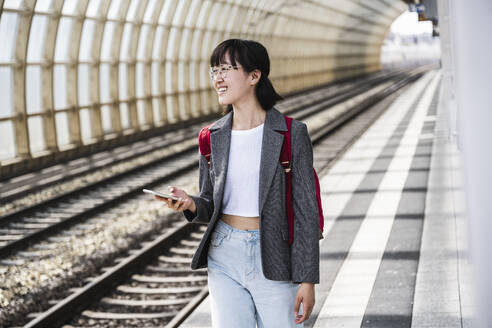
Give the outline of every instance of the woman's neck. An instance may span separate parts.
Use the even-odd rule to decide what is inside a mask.
[[[232,130],[245,130],[253,128],[258,126],[265,122],[266,116],[266,111],[261,108],[258,103],[258,106],[233,106],[233,113]]]

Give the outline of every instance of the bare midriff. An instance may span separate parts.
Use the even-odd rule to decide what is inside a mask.
[[[222,213],[220,219],[229,225],[235,228],[243,230],[258,230],[259,228],[259,217],[248,217],[226,214]]]

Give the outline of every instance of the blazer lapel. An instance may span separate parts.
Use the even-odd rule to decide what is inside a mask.
[[[214,188],[214,193],[213,197],[214,201],[214,207],[218,209],[222,202],[224,188],[228,164],[229,153],[232,123],[232,117],[233,113],[232,111],[217,121],[209,128],[211,131],[210,135],[211,147],[211,158],[213,163],[213,167],[215,179],[214,185],[218,188]]]
[[[267,111],[263,132],[260,169],[259,178],[259,210],[260,216],[265,202],[267,194],[277,167],[284,138],[282,133],[276,131],[287,131],[285,120],[283,114],[273,107]],[[228,164],[232,124],[233,113],[232,111],[217,121],[209,128],[211,132],[210,136],[211,140],[211,156],[213,164],[213,169],[215,174],[214,203],[215,208],[220,208],[222,202]]]
[[[279,162],[280,154],[284,138],[283,134],[276,131],[287,131],[287,128],[283,114],[273,107],[267,113],[264,128],[262,143],[261,158],[259,179],[259,213],[261,215],[268,191],[275,173],[276,168]]]

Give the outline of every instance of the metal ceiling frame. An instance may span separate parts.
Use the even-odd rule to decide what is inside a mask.
[[[51,0],[48,12],[38,12],[35,0],[22,0],[19,8],[4,8],[4,1],[0,0],[0,14],[18,14],[13,59],[0,65],[9,66],[12,72],[13,107],[11,116],[0,117],[0,122],[11,122],[14,132],[15,151],[14,158],[3,161],[4,165],[35,158],[47,153],[56,153],[86,145],[95,145],[109,139],[192,119],[221,111],[208,76],[209,55],[215,46],[223,40],[234,37],[259,40],[269,49],[272,64],[270,77],[279,93],[289,93],[329,82],[338,79],[379,70],[380,48],[390,24],[406,9],[406,4],[399,0],[346,0],[342,1],[310,0],[293,2],[284,0],[133,0],[78,0],[72,14],[63,13],[64,0]],[[27,50],[30,40],[31,23],[35,14],[48,16],[42,51],[41,62],[27,62]],[[26,65],[39,65],[41,73],[41,108],[29,114],[26,109]],[[28,121],[35,116],[41,116],[45,149],[33,154],[29,135]],[[56,41],[61,27],[61,18],[71,21],[67,60],[55,60]],[[56,106],[54,100],[57,89],[53,69],[57,65],[66,69],[66,106]],[[89,20],[94,27],[91,39],[89,60],[79,57],[84,34],[89,32],[85,26]],[[68,129],[68,143],[59,144],[57,116],[66,117]],[[89,83],[80,86],[80,70],[88,69]],[[103,42],[111,42],[110,58],[102,58]],[[81,104],[79,90],[88,90],[89,104]],[[109,85],[102,84],[102,70],[109,75]],[[87,11],[91,5],[97,17],[89,17]],[[90,129],[88,138],[83,136],[87,123]],[[88,111],[89,124],[81,115]],[[107,17],[110,10],[116,12],[115,17]],[[129,49],[123,49],[124,42],[129,42]],[[134,11],[135,16],[129,19],[130,10]]]

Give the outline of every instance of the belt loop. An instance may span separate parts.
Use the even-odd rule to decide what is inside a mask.
[[[228,232],[226,237],[229,241],[231,239],[232,231],[233,233],[233,228],[228,226],[227,225],[227,230]]]

